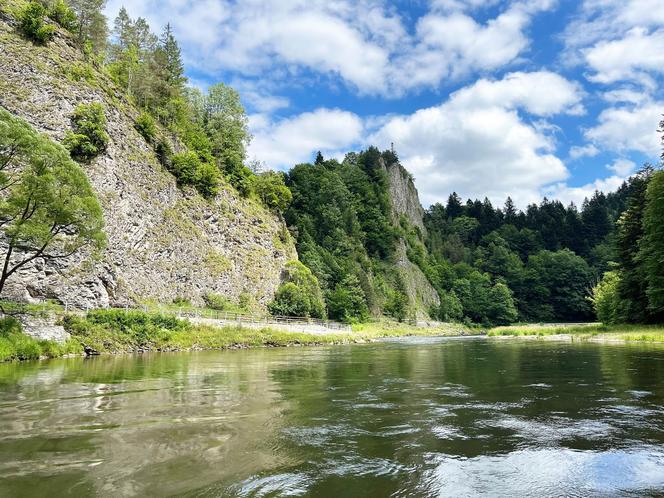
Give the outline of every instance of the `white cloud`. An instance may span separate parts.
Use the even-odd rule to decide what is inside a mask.
[[[607,41],[602,41],[583,51],[586,61],[594,73],[588,77],[593,81],[604,83],[611,83],[622,80],[641,80],[649,84],[647,73],[659,73],[664,74],[664,29],[649,33],[645,28],[633,28],[623,38]],[[664,11],[664,5],[660,5],[660,9]]]
[[[599,149],[596,146],[592,144],[581,146],[573,146],[570,148],[569,155],[570,159],[575,160],[584,157],[593,157],[600,153]]]
[[[578,114],[582,112],[581,101],[582,90],[579,85],[564,78],[557,74],[547,71],[529,72],[516,72],[508,74],[501,80],[495,81],[484,79],[479,80],[471,86],[462,89],[452,95],[457,106],[482,108],[496,106],[512,109],[517,108],[522,108],[533,114],[541,116],[547,116],[564,112],[571,114]]]
[[[584,199],[592,197],[595,191],[601,191],[605,193],[615,191],[623,184],[627,177],[622,175],[613,175],[604,179],[598,179],[592,182],[579,187],[571,187],[564,183],[559,183],[544,189],[543,194],[552,199],[560,200],[563,204],[575,203],[578,207],[582,203]]]
[[[355,114],[337,109],[321,109],[300,114],[294,117],[274,122],[264,115],[254,115],[250,117],[250,127],[254,137],[249,148],[249,158],[263,161],[272,168],[288,168],[298,163],[309,161],[313,152],[320,150],[327,156],[337,156],[341,150],[346,151],[361,141],[364,129],[362,120]]]
[[[568,25],[563,35],[566,48],[561,59],[568,64],[586,64],[589,70],[588,78],[592,81],[605,84],[628,80],[643,86],[649,92],[655,90],[657,84],[654,78],[664,73],[664,11],[661,0],[584,0],[581,4],[578,15]]]
[[[571,111],[576,108],[580,100],[580,93],[577,86],[552,73],[540,72],[536,73],[513,73],[498,81],[482,80],[453,94],[448,101],[438,106],[420,110],[411,115],[393,117],[368,139],[383,148],[393,142],[404,165],[414,174],[424,204],[445,200],[449,192],[456,191],[464,197],[487,197],[501,205],[508,194],[520,205],[538,201],[547,185],[566,180],[570,174],[562,161],[554,155],[554,142],[544,128],[527,122],[518,114],[518,108],[545,115]],[[537,102],[538,93],[522,92],[523,87],[546,88],[545,83],[553,83],[551,93],[542,104]]]
[[[584,134],[587,139],[605,149],[619,152],[628,151],[637,151],[653,157],[657,156],[660,149],[660,138],[657,130],[664,108],[664,102],[649,102],[643,105],[627,107],[613,107],[603,110],[598,117],[598,123],[595,127],[585,130]]]
[[[637,165],[632,161],[625,159],[617,159],[611,164],[607,165],[607,169],[611,170],[617,175],[622,177],[626,177],[635,171]]]
[[[417,21],[415,31],[409,34],[402,19],[388,1],[380,0],[282,0],[278,2],[215,0],[148,0],[144,1],[110,0],[106,12],[112,19],[124,2],[131,16],[144,16],[156,30],[170,21],[182,46],[187,65],[211,76],[223,71],[231,71],[241,75],[266,76],[271,80],[284,79],[295,81],[307,70],[317,74],[337,78],[360,93],[393,96],[424,86],[437,87],[443,79],[465,75],[472,71],[496,69],[514,62],[530,44],[525,32],[535,13],[551,7],[552,1],[546,0],[512,3],[494,18],[480,23],[464,12],[435,7]]]

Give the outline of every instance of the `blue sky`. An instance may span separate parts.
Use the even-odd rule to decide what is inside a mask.
[[[414,174],[423,205],[445,200],[452,190],[465,197],[487,197],[500,205],[509,194],[523,207],[546,196],[579,203],[596,189],[614,190],[645,161],[656,163],[660,149],[657,127],[664,109],[664,0],[403,0],[392,2],[377,0],[242,0],[109,0],[106,12],[111,21],[123,4],[132,17],[144,16],[156,32],[170,21],[181,44],[190,81],[200,87],[221,81],[238,88],[248,111],[253,138],[248,155],[268,167],[283,170],[311,159],[318,149],[326,156],[342,158],[345,152],[373,144],[385,149],[393,142],[403,164]]]

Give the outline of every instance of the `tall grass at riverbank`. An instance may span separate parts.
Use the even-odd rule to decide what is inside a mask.
[[[633,325],[627,324],[621,325],[585,324],[561,325],[552,325],[532,324],[526,325],[497,327],[488,331],[488,337],[513,336],[517,337],[534,336],[544,337],[549,336],[568,336],[573,339],[603,342],[659,342],[664,343],[664,325]]]

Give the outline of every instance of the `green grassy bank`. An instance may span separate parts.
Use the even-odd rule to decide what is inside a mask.
[[[86,317],[65,316],[62,321],[65,328],[72,336],[64,345],[49,341],[38,341],[22,333],[20,323],[11,317],[0,320],[0,361],[24,360],[59,357],[64,355],[89,353],[112,354],[157,351],[185,351],[215,349],[234,349],[256,347],[281,347],[303,345],[322,345],[366,342],[388,337],[460,335],[470,333],[469,329],[462,325],[447,325],[435,328],[420,328],[403,324],[366,324],[354,327],[352,332],[323,334],[295,333],[270,329],[255,329],[236,327],[217,328],[205,325],[196,325],[169,315],[136,311],[112,310],[99,310],[88,313]]]
[[[573,340],[600,342],[637,342],[664,343],[664,325],[613,325],[589,324],[562,326],[552,326],[532,324],[528,325],[498,327],[490,330],[487,335],[491,337],[505,337],[509,336],[518,337],[534,336],[544,338],[555,336],[564,336]]]

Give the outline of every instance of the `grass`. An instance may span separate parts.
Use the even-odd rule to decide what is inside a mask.
[[[664,325],[611,325],[595,324],[553,325],[530,324],[514,326],[498,327],[490,330],[487,335],[491,337],[508,336],[537,336],[542,337],[558,335],[570,336],[574,340],[604,342],[664,342]]]
[[[37,340],[27,335],[23,334],[21,324],[15,319],[11,317],[0,319],[0,361],[26,360],[37,359],[44,357],[51,358],[59,357],[68,354],[79,354],[83,352],[83,348],[79,342],[73,339],[68,340],[65,344],[61,344],[51,341],[41,340]]]
[[[206,325],[196,325],[171,315],[139,311],[109,310],[97,310],[89,312],[85,317],[69,315],[62,320],[65,328],[72,336],[64,345],[48,341],[38,341],[22,333],[20,323],[12,318],[0,319],[0,361],[25,360],[47,357],[52,358],[68,354],[99,353],[125,353],[151,351],[177,351],[263,347],[326,345],[366,342],[382,338],[404,336],[432,336],[469,334],[471,330],[462,325],[446,325],[435,328],[427,328],[389,322],[355,325],[352,332],[331,332],[327,334],[296,333],[266,328],[262,329],[245,328],[234,326],[219,328]]]

